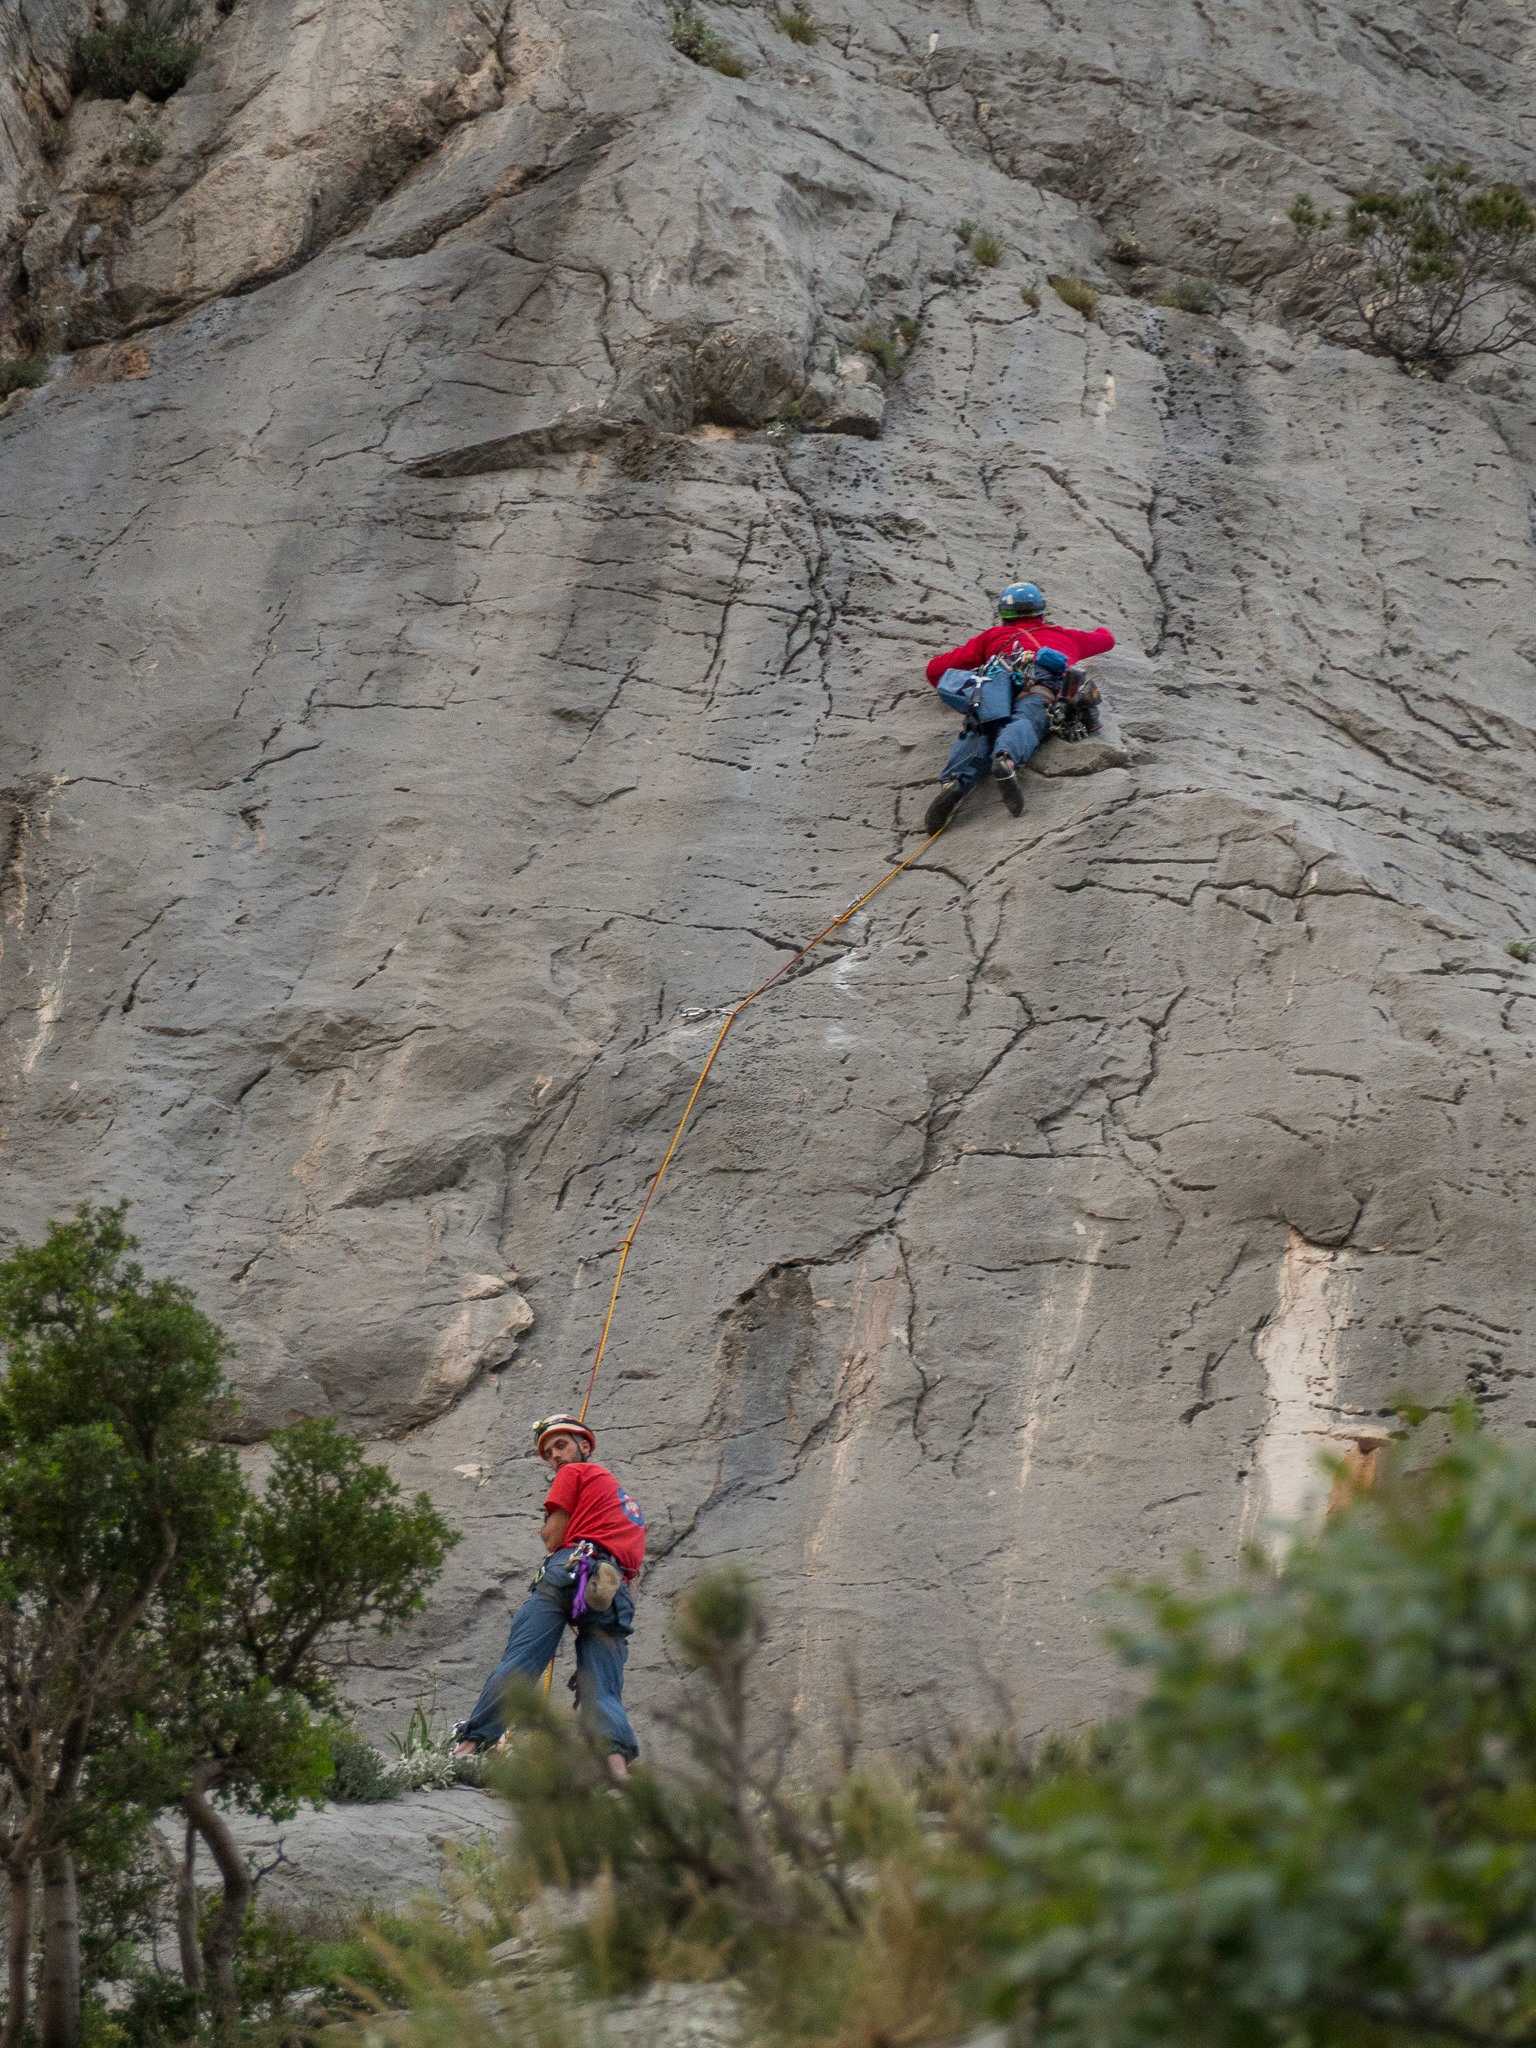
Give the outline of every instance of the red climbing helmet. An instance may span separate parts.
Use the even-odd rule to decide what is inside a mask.
[[[546,1440],[564,1433],[584,1443],[586,1455],[590,1456],[595,1450],[596,1440],[594,1432],[576,1417],[564,1414],[555,1414],[534,1423],[533,1430],[537,1455],[543,1458]]]

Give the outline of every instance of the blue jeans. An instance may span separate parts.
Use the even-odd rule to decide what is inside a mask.
[[[554,1657],[568,1620],[576,1583],[570,1546],[550,1554],[521,1606],[514,1615],[503,1654],[486,1682],[470,1716],[459,1728],[460,1739],[491,1745],[505,1732],[504,1697],[509,1678],[538,1679]],[[610,1750],[633,1762],[640,1750],[622,1701],[623,1676],[634,1619],[633,1601],[627,1586],[622,1586],[606,1613],[585,1613],[576,1627],[577,1702],[585,1722]]]
[[[943,779],[957,781],[963,790],[970,790],[986,773],[995,754],[1006,753],[1020,766],[1029,759],[1048,734],[1050,719],[1049,709],[1041,697],[1023,696],[1006,722],[990,721],[978,731],[964,731],[956,741],[944,766]]]

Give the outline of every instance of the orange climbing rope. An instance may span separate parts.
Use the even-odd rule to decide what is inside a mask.
[[[740,1016],[773,986],[783,979],[829,936],[845,924],[899,875],[915,864],[947,828],[948,819],[911,854],[888,869],[881,878],[810,939],[803,947],[726,1012],[725,1017],[706,1057],[661,1160],[646,1189],[641,1205],[623,1240],[594,1357],[577,1419],[584,1424],[607,1349],[627,1262],[637,1234],[667,1174],[708,1077],[726,1038]],[[544,1671],[542,1689],[547,1698],[552,1686],[553,1659]]]
[[[917,862],[947,828],[948,819],[911,854],[888,869],[882,877],[726,1013],[636,1215],[620,1245],[619,1256],[594,1358],[577,1418],[584,1423],[607,1348],[628,1258],[637,1234],[667,1174],[706,1081],[726,1038],[740,1016],[773,986],[794,970],[811,952],[861,910],[893,880]]]

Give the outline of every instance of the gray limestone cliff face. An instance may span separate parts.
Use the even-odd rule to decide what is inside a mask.
[[[1029,1725],[1085,1721],[1113,1699],[1092,1603],[1111,1577],[1235,1548],[1316,1493],[1312,1453],[1380,1420],[1393,1397],[1474,1395],[1505,1428],[1532,1427],[1533,972],[1504,951],[1533,926],[1534,413],[1529,365],[1430,383],[1286,329],[1271,276],[1288,202],[1449,154],[1536,184],[1536,36],[1500,0],[1273,0],[1273,4],[825,0],[815,47],[797,47],[758,6],[705,10],[750,69],[731,81],[672,49],[665,7],[606,0],[248,0],[209,15],[199,68],[163,109],[69,100],[67,54],[84,7],[31,0],[6,28],[0,149],[8,333],[72,351],[0,416],[5,1233],[25,1234],[84,1197],[130,1196],[148,1261],[185,1279],[233,1334],[249,1434],[319,1411],[360,1430],[467,1530],[428,1618],[356,1674],[363,1706],[393,1716],[434,1678],[451,1705],[477,1685],[537,1547],[527,1421],[579,1398],[620,1240],[725,1008],[911,847],[952,729],[920,665],[985,622],[999,581],[1030,574],[1066,623],[1111,624],[1109,744],[1041,753],[1018,825],[982,789],[936,848],[735,1030],[632,1263],[593,1419],[652,1526],[634,1684],[639,1718],[666,1682],[666,1597],[715,1559],[749,1562],[775,1605],[770,1682],[816,1726],[852,1654],[878,1739],[911,1740],[969,1706],[982,1667],[1018,1693]],[[1224,309],[1209,318],[1150,304],[1111,250],[1129,236],[1161,276],[1215,277]],[[1000,236],[1002,263],[979,268],[955,232],[965,218]],[[1087,321],[1045,283],[1066,272],[1101,287]],[[134,123],[152,125],[161,153],[124,158]],[[890,336],[899,379],[858,345]]]

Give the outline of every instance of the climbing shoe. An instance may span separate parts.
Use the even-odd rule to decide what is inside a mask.
[[[950,819],[962,800],[965,792],[959,782],[952,779],[946,779],[941,784],[939,792],[929,805],[925,814],[925,829],[931,834],[940,830]]]
[[[1023,793],[1018,781],[1014,761],[1007,754],[1000,754],[994,757],[992,771],[1001,799],[1012,816],[1017,817],[1022,814],[1024,803]]]

